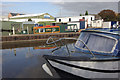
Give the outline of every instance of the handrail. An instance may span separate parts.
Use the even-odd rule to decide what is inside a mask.
[[[51,38],[50,36],[46,42],[46,44],[52,44],[60,41],[65,39],[69,39],[78,40],[75,38],[60,38],[57,40],[49,43],[49,40],[53,38],[57,38],[59,37],[52,36]]]
[[[57,42],[58,41],[54,41],[53,38],[58,38],[54,36],[51,36],[47,39],[46,44],[52,44]],[[49,43],[49,41],[51,38],[53,42]],[[55,45],[56,45],[56,44],[55,43]]]
[[[60,40],[67,39],[74,39],[72,38],[61,38],[55,41],[54,42],[53,38],[58,38],[54,36],[51,37],[50,36],[46,42],[46,44],[53,44],[54,43],[56,47],[58,45],[55,43],[60,41],[63,46],[65,45],[66,47],[69,55],[70,57],[70,52],[68,48],[67,44],[65,44]],[[61,47],[59,47],[51,52],[55,52],[54,51],[59,49]],[[48,43],[50,42],[49,41],[51,38],[53,42]]]
[[[46,44],[53,44],[53,42],[56,46],[56,42],[59,42],[59,40],[62,44],[63,46],[63,42],[60,40],[67,39],[71,39],[79,41],[81,41],[89,51],[92,55],[95,59],[96,58],[94,54],[92,52],[88,47],[87,45],[83,40],[74,38],[61,38],[55,41],[52,39],[54,41],[49,43],[49,41],[51,38],[55,38],[55,36],[53,37],[49,37],[47,41],[46,40]],[[68,48],[67,44],[65,44],[69,54],[70,56],[70,52]],[[57,37],[56,36],[56,38],[57,38]]]

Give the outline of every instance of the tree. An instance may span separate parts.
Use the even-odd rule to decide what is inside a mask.
[[[28,21],[32,21],[33,20],[29,18]]]
[[[99,17],[100,15],[101,17],[104,21],[116,21],[116,15],[114,11],[112,10],[102,10],[99,14],[98,12]]]
[[[85,15],[88,15],[88,11],[87,12],[86,10]]]
[[[117,17],[117,21],[120,21],[120,13],[118,13]]]
[[[82,14],[79,15],[82,16]]]

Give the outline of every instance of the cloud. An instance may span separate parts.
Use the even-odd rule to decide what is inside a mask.
[[[84,14],[86,10],[91,14],[96,14],[100,12],[102,10],[106,9],[110,9],[116,12],[118,12],[118,2],[64,2],[63,4],[59,3],[61,4],[57,3],[52,3],[55,5],[59,6],[60,8],[60,12],[62,15],[63,16],[67,16],[68,14],[68,16],[72,15],[73,16],[77,16],[81,13],[82,14]]]
[[[118,11],[120,14],[120,0],[118,3]]]
[[[118,2],[120,0],[2,0],[2,2],[58,2],[56,3],[61,2],[59,3],[64,2]]]
[[[60,4],[62,3],[60,2],[64,3],[62,2],[119,2],[119,0],[59,0],[55,1],[57,0],[53,0],[50,2],[54,2]]]
[[[4,8],[7,7],[12,7],[16,5],[14,4],[6,4],[2,3],[1,5],[0,3],[0,7]]]
[[[23,0],[21,0],[2,0],[2,2],[19,2]]]
[[[103,0],[96,0],[96,1],[99,1],[99,2],[91,2],[91,1],[95,1],[95,0],[91,0],[91,1],[88,0],[45,0],[43,1],[43,0],[39,0],[39,1],[38,0],[4,0],[4,1],[13,1],[14,2],[14,1],[21,1],[21,2],[24,2],[24,1],[27,2],[28,1],[28,2],[34,1],[35,2],[37,1],[39,2],[41,1],[41,2],[47,2],[47,1],[51,3],[54,5],[58,6],[58,10],[60,11],[58,13],[56,13],[57,15],[56,16],[60,16],[61,13],[62,16],[78,16],[79,14],[84,14],[86,10],[88,11],[90,14],[96,14],[99,13],[100,11],[104,9],[111,9],[114,10],[115,12],[118,12],[118,2],[117,2],[118,0],[105,0],[106,2],[100,2],[100,1],[103,1]],[[3,2],[3,4],[2,5],[0,4],[0,8],[2,6],[2,10],[0,10],[0,13],[2,13],[3,15],[8,15],[9,12],[10,12],[10,10],[9,7],[13,7],[18,5],[12,4],[12,2],[11,3],[7,2],[7,5],[6,2]],[[85,1],[88,1],[88,2],[85,2]],[[82,1],[84,1],[83,3]],[[108,3],[107,1],[109,1]],[[21,13],[20,11],[19,13]],[[25,11],[24,13],[26,13]],[[78,1],[78,2],[77,2]],[[81,2],[80,1],[81,1]],[[114,1],[114,2],[113,1]],[[116,2],[115,2],[116,1]],[[8,3],[9,3],[9,4]],[[23,13],[23,12],[22,12]]]
[[[1,9],[0,10],[0,15],[4,16],[8,16],[9,11],[10,13],[9,7],[13,7],[17,5],[13,4],[10,4],[12,3],[6,4],[7,3],[3,3],[1,4],[0,5]]]

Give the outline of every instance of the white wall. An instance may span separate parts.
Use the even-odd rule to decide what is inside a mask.
[[[83,17],[85,18],[85,28],[87,28],[87,23],[88,25],[91,25],[91,22],[92,20],[95,20],[95,16],[92,16],[92,15],[87,15],[87,16],[73,16],[73,17],[61,17],[61,18],[56,18],[56,22],[59,22],[59,19],[61,19],[61,22],[67,22],[68,23],[69,22],[69,24],[72,24],[71,22],[74,22],[74,21],[80,21],[80,19],[83,19]],[[75,23],[75,24],[77,24],[78,28],[80,28],[80,23]],[[69,18],[71,18],[71,22],[69,21]],[[91,19],[92,18],[92,20]],[[73,23],[74,24],[74,23]]]
[[[87,22],[85,22],[85,28],[87,28]]]
[[[56,21],[53,19],[31,19],[37,23],[41,21]]]
[[[89,24],[91,23],[91,16],[93,21],[94,19],[95,21],[95,16],[89,15],[85,16],[80,16],[68,17],[56,18],[56,22],[59,22],[59,19],[61,19],[61,22],[69,22],[69,18],[71,18],[71,22],[74,21],[79,21],[79,20],[84,18],[82,17],[85,17],[85,21]]]
[[[0,21],[8,21],[8,18],[1,19],[0,17]]]
[[[101,20],[94,20],[96,21],[91,21],[92,28],[93,27],[102,27],[102,25],[103,21]]]
[[[0,19],[0,21],[8,21],[8,16],[2,16],[1,14]]]
[[[25,22],[29,20],[27,19],[9,19],[9,21],[20,22]]]
[[[103,28],[111,28],[111,22],[103,22]]]
[[[77,28],[80,29],[80,22],[68,22],[68,24],[77,24]],[[87,28],[87,22],[85,22],[85,28]]]
[[[91,24],[91,21],[94,20],[95,20],[95,17],[93,16],[85,16],[85,19],[88,24]],[[92,20],[91,19],[92,17]]]
[[[80,22],[70,22],[67,24],[77,24],[77,28],[74,29],[80,29]],[[72,28],[74,27],[72,26],[71,26]],[[70,27],[67,28],[70,29]]]
[[[30,20],[35,21],[35,23],[39,22],[40,21],[56,21],[53,19],[37,19],[33,18]],[[9,21],[21,22],[25,22],[29,20],[27,19],[9,19]]]

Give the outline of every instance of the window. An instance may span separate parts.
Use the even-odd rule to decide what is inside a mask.
[[[61,22],[61,19],[59,19],[59,22]]]
[[[96,21],[93,21],[93,23],[96,23]]]
[[[80,37],[77,39],[80,39],[85,42],[86,42],[86,41],[88,38],[89,34],[87,33],[83,33],[85,34],[81,33]],[[80,41],[77,41],[76,44],[77,47],[82,48],[83,48],[84,44]]]
[[[71,22],[71,18],[69,18],[69,22]]]
[[[37,30],[39,30],[39,33],[44,32],[46,31],[42,28]]]
[[[56,18],[53,19],[56,21]]]
[[[91,19],[92,21],[92,16]]]
[[[101,35],[95,34],[84,33],[84,31],[79,38],[80,39],[84,41],[87,45],[90,50],[95,51],[102,52],[100,51],[107,52],[111,52],[116,42],[116,40],[112,38]],[[83,43],[79,41],[76,42],[76,47],[84,49],[87,49]]]

